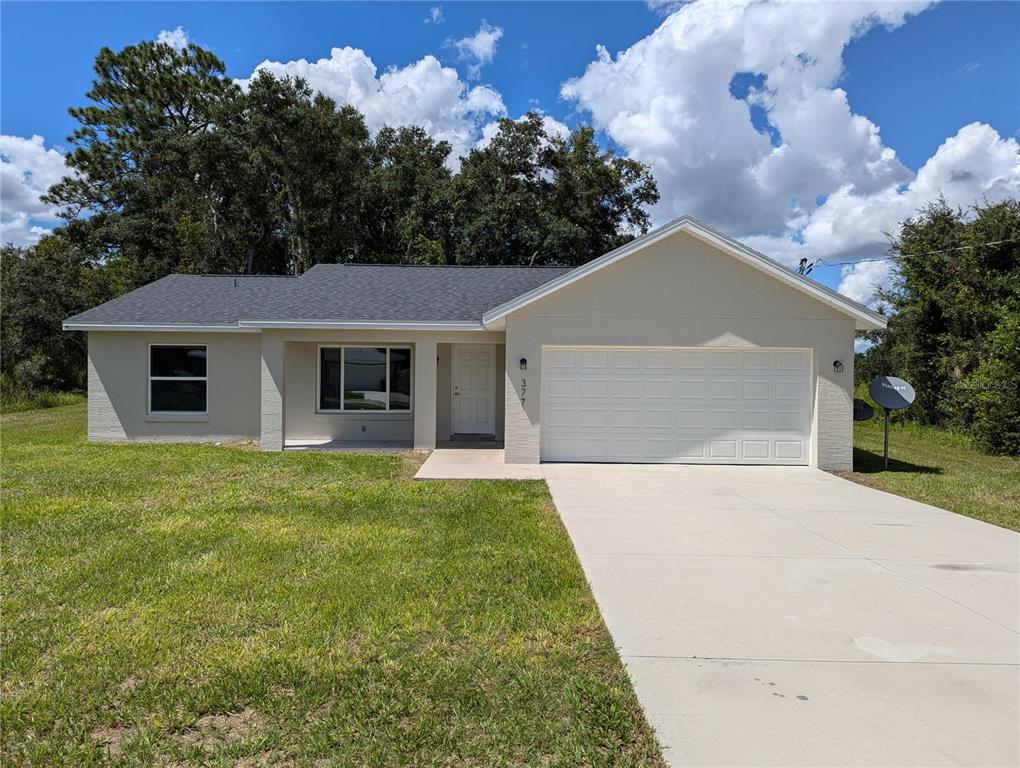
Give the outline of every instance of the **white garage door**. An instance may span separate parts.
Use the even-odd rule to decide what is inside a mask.
[[[811,350],[793,349],[690,349],[615,347],[547,347],[543,348],[541,458],[546,461],[637,462],[732,464],[808,464],[810,455],[811,403]]]

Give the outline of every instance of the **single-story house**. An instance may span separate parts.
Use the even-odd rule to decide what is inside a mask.
[[[260,439],[263,451],[314,441],[398,441],[421,451],[464,435],[504,442],[506,463],[551,461],[794,464],[849,470],[851,464],[854,331],[885,328],[885,318],[686,215],[578,268],[475,267],[319,264],[298,277],[171,275],[64,321],[65,330],[88,332],[88,436],[96,441]]]

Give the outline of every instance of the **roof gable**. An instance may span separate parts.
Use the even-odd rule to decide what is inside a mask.
[[[882,329],[886,327],[886,318],[864,306],[787,268],[779,263],[688,216],[683,216],[626,244],[619,248],[552,280],[485,313],[482,320],[487,328],[501,328],[507,315],[548,296],[677,233],[687,233],[754,268],[854,319],[858,330]]]

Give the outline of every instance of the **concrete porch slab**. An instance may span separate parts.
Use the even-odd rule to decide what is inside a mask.
[[[413,443],[409,441],[352,441],[324,439],[320,440],[302,440],[298,441],[290,440],[286,442],[284,450],[291,451],[355,452],[388,452],[409,451],[413,449]]]
[[[440,448],[433,451],[415,475],[415,479],[530,479],[539,480],[543,477],[541,467],[537,465],[513,464],[504,464],[504,450],[491,448],[475,449],[453,448],[449,449]]]

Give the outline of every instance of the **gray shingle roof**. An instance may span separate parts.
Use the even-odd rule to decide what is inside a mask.
[[[481,322],[482,314],[565,273],[570,268],[470,267],[320,264],[298,277],[249,276],[171,275],[65,320],[69,324],[177,325],[236,325],[240,320],[370,322],[435,322],[446,321]]]

